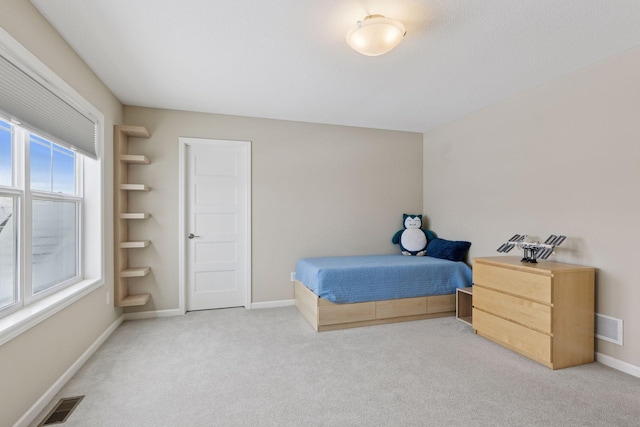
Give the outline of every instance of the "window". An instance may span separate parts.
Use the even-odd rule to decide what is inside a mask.
[[[0,128],[2,132],[2,185],[0,193],[0,316],[7,314],[77,282],[81,279],[80,246],[80,230],[83,201],[79,177],[82,166],[82,156],[56,144],[0,117]],[[18,214],[20,206],[27,206],[22,216]],[[24,269],[20,275],[20,265]]]
[[[102,145],[104,134],[104,115],[4,31],[0,31],[0,345],[17,336],[95,290],[104,284],[104,234]]]

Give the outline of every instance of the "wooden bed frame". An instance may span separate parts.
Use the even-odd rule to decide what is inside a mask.
[[[317,332],[324,331],[399,322],[425,319],[455,315],[455,294],[367,302],[342,304],[336,304],[317,296],[303,284],[296,280],[294,289],[296,307]]]

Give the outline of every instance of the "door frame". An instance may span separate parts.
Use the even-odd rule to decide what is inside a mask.
[[[246,227],[246,263],[247,279],[244,306],[247,310],[251,308],[251,293],[252,289],[251,258],[252,251],[251,244],[251,193],[252,189],[251,170],[251,141],[244,141],[224,140],[208,138],[179,137],[179,177],[178,224],[179,290],[179,310],[181,314],[186,314],[187,282],[187,265],[186,261],[187,251],[187,240],[186,236],[187,228],[187,160],[187,145],[207,145],[214,144],[221,146],[245,147],[247,151],[247,183],[246,216],[247,220]]]

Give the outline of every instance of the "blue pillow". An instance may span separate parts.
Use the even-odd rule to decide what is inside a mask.
[[[426,256],[454,261],[462,261],[465,257],[472,243],[465,241],[453,241],[437,238],[428,243],[426,251]]]

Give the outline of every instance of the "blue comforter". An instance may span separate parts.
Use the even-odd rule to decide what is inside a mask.
[[[405,256],[398,254],[396,255],[348,256],[340,257],[305,258],[298,261],[296,268],[296,278],[317,295],[334,303],[348,303],[385,300],[455,293],[455,288],[472,286],[471,270],[464,262],[456,262],[430,257]]]

